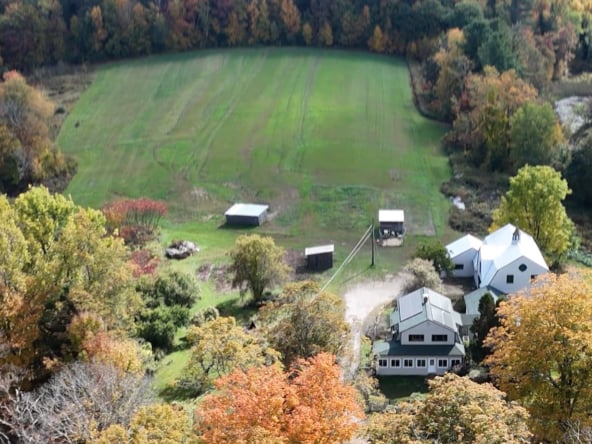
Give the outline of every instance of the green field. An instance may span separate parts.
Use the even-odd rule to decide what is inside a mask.
[[[79,171],[67,190],[78,204],[99,207],[105,202],[121,196],[147,196],[168,202],[171,212],[167,235],[209,233],[203,237],[222,248],[232,245],[235,233],[216,229],[223,221],[222,213],[234,201],[269,202],[274,218],[263,230],[298,246],[329,239],[352,246],[380,207],[405,208],[408,231],[412,235],[441,235],[446,229],[448,202],[439,192],[439,184],[449,177],[450,171],[439,141],[446,129],[420,116],[412,103],[407,67],[403,60],[355,52],[268,48],[197,52],[154,57],[99,66],[94,81],[78,101],[62,128],[57,141],[64,151],[79,160]]]

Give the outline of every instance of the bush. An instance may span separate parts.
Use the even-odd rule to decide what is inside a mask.
[[[126,244],[135,245],[142,245],[153,238],[155,235],[161,219],[167,212],[167,208],[165,204],[155,200],[144,198],[138,199],[127,199],[115,201],[108,204],[103,207],[102,211],[106,218],[107,222],[107,229],[114,234],[116,231]]]
[[[191,320],[191,324],[199,327],[219,317],[219,312],[216,307],[210,306],[195,313]]]
[[[412,277],[405,287],[405,292],[408,293],[416,290],[420,288],[425,287],[438,291],[441,285],[441,280],[431,261],[419,258],[415,258],[404,266],[403,272],[410,273]]]
[[[154,284],[152,298],[163,301],[165,305],[170,306],[178,305],[186,307],[190,307],[199,299],[199,289],[196,281],[190,275],[177,272],[172,272],[167,275],[158,277]]]
[[[417,247],[413,257],[431,261],[436,271],[440,273],[444,271],[447,275],[454,269],[454,265],[448,254],[448,253],[444,245],[439,241],[435,239],[432,239],[421,242]]]

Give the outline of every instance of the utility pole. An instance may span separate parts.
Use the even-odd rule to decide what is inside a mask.
[[[375,248],[376,244],[375,239],[374,218],[373,217],[372,219],[371,232],[372,248],[372,252],[371,267],[374,267],[375,265]]]

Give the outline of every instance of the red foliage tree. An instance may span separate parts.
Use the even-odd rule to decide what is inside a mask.
[[[112,202],[104,206],[102,210],[107,220],[107,227],[109,231],[114,232],[117,230],[119,236],[123,238],[126,244],[143,244],[154,236],[162,217],[167,213],[167,206],[162,202],[146,198],[140,198],[138,199],[123,199]]]

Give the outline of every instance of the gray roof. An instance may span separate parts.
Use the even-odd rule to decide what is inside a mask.
[[[426,321],[431,321],[448,328],[453,331],[457,331],[457,326],[463,325],[460,314],[453,310],[450,299],[428,288],[424,287],[413,292],[400,297],[398,300],[397,307],[391,315],[391,325],[398,325],[398,331],[401,332],[418,325]]]
[[[467,315],[473,315],[478,317],[480,314],[478,309],[481,298],[487,293],[491,294],[495,303],[498,299],[503,293],[497,290],[490,286],[486,286],[477,289],[465,295],[464,297]]]
[[[236,203],[230,208],[225,212],[225,216],[249,216],[258,217],[269,209],[269,205],[252,204],[240,203]]]
[[[464,345],[460,343],[456,343],[453,345],[403,345],[398,341],[392,340],[394,341],[378,341],[374,343],[373,348],[374,355],[385,356],[465,356],[465,350]]]

